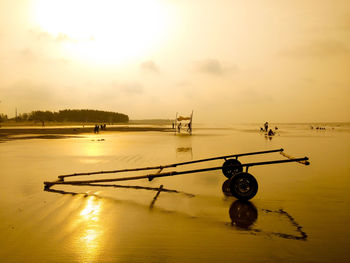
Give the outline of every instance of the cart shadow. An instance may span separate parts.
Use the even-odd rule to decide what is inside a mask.
[[[254,204],[249,201],[239,200],[235,200],[231,205],[229,211],[230,216],[231,220],[231,225],[243,230],[246,230],[253,234],[263,234],[269,236],[276,236],[281,238],[299,240],[306,241],[308,236],[302,229],[302,227],[289,213],[282,209],[274,210],[267,209],[261,208],[261,212],[265,214],[273,214],[286,219],[299,235],[294,235],[278,232],[266,231],[252,227],[258,218],[258,211]],[[231,190],[229,184],[230,180],[229,179],[223,182],[222,189],[223,194],[229,198],[233,198],[233,194]]]
[[[81,186],[87,186],[104,187],[108,187],[124,189],[132,189],[139,190],[154,191],[157,193],[156,194],[152,200],[149,207],[151,209],[153,208],[155,203],[161,192],[171,193],[176,194],[180,194],[186,197],[190,198],[195,197],[195,195],[190,193],[185,192],[172,189],[168,189],[163,187],[163,184],[158,187],[152,187],[136,186],[126,185],[108,184],[86,183],[82,183],[78,185]],[[69,194],[70,195],[81,195],[86,198],[86,197],[90,196],[101,197],[99,196],[94,194],[82,192],[76,192],[53,189],[52,187],[46,187],[45,186],[44,191],[49,192],[65,195]]]
[[[231,221],[228,225],[237,229],[253,235],[262,235],[268,237],[277,237],[285,239],[304,241],[307,241],[308,235],[303,231],[303,227],[287,212],[283,209],[273,210],[261,208],[259,209],[260,213],[267,214],[273,214],[285,219],[293,228],[294,226],[296,234],[289,234],[280,232],[268,231],[259,228],[255,228],[254,225],[258,218],[259,214],[258,210],[252,202],[239,200],[235,199],[231,204],[229,210],[229,214]],[[171,189],[164,188],[162,184],[160,187],[152,187],[117,185],[91,184],[82,184],[80,185],[105,187],[124,188],[135,189],[140,190],[155,191],[156,193],[149,206],[149,209],[152,210],[155,203],[161,192],[180,194],[190,198],[195,197],[195,195]],[[44,191],[66,195],[81,195],[85,198],[91,196],[100,197],[99,195],[88,193],[59,190],[50,188],[45,188]]]
[[[248,201],[236,200],[230,205],[229,213],[231,220],[231,225],[241,230],[247,231],[249,233],[255,235],[264,235],[269,237],[273,236],[286,239],[298,240],[303,241],[307,241],[308,236],[302,229],[303,227],[287,212],[282,209],[274,210],[264,209],[260,209],[261,212],[265,214],[275,214],[282,218],[285,218],[289,224],[295,228],[297,235],[283,233],[281,232],[266,231],[262,229],[252,227],[258,218],[258,210],[253,203]]]

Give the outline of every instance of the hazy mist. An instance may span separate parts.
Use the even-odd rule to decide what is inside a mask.
[[[69,108],[95,109],[121,112],[129,115],[130,119],[155,118],[174,118],[176,111],[187,115],[194,109],[196,122],[261,122],[266,120],[279,122],[350,121],[350,1],[343,0],[274,1],[270,0],[238,1],[219,0],[181,1],[164,0],[123,1],[78,1],[70,6],[68,1],[0,0],[0,112],[13,116],[17,107],[19,113],[29,112],[33,110],[57,110]]]

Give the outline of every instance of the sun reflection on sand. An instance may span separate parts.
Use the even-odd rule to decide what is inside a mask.
[[[103,241],[104,234],[101,224],[100,219],[100,215],[102,208],[102,200],[101,200],[93,196],[88,198],[86,206],[82,209],[80,213],[80,217],[82,228],[78,242],[79,250],[82,252],[81,255],[83,257],[82,262],[91,262],[95,260],[99,255],[101,251],[101,245]]]
[[[104,160],[99,157],[108,155],[108,153],[105,146],[103,141],[96,141],[99,139],[94,136],[91,136],[88,143],[79,144],[74,148],[70,148],[69,150],[73,156],[78,156],[80,157],[80,161],[81,163],[92,164],[99,163],[104,162],[102,161]]]
[[[104,153],[104,147],[97,143],[90,143],[81,149],[85,154],[86,156],[93,157],[102,156]]]
[[[97,216],[99,215],[101,208],[101,202],[93,196],[92,197],[88,199],[87,205],[85,207],[81,212],[80,215],[84,217],[85,220],[89,220],[91,219],[95,221],[99,218]]]

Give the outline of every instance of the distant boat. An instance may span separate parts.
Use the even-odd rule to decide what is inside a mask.
[[[192,126],[193,114],[193,109],[190,116],[178,116],[178,113],[176,113],[176,117],[174,122],[174,126],[175,134],[181,134],[181,131],[184,131],[191,135],[192,135],[193,125]]]

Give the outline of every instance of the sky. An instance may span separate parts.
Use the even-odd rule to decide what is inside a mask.
[[[93,109],[119,112],[128,114],[130,119],[175,118],[175,114],[188,115],[194,110],[194,122],[228,123],[275,122],[350,122],[350,0],[124,0],[0,0],[0,113],[13,117],[17,108],[18,113],[27,113],[34,110]]]

